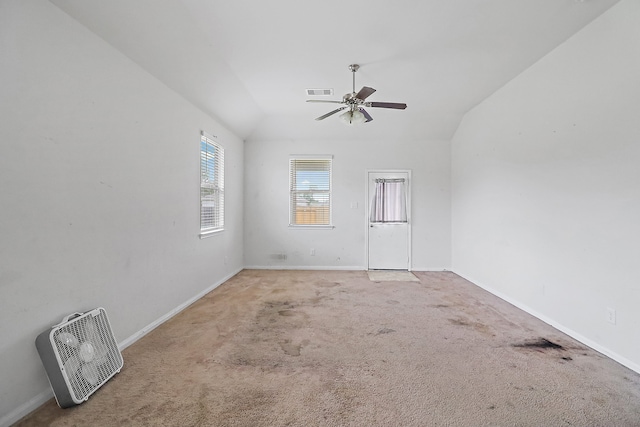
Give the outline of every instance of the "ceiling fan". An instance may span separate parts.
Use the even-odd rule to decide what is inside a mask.
[[[350,64],[349,69],[352,73],[353,84],[351,93],[344,94],[342,101],[322,100],[307,100],[307,102],[318,103],[328,103],[345,104],[343,106],[316,118],[315,120],[322,120],[344,110],[348,110],[339,116],[347,123],[351,124],[366,123],[374,120],[363,107],[399,109],[406,109],[406,103],[378,102],[367,101],[365,100],[377,90],[370,87],[364,86],[359,92],[355,93],[355,73],[361,67],[357,64]]]

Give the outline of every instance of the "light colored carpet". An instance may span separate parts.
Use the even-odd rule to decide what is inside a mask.
[[[52,400],[17,425],[29,426],[404,426],[640,426],[640,376],[449,272],[415,273],[421,282],[371,282],[365,271],[249,271],[245,270],[124,351],[125,369],[82,405],[63,411]]]
[[[370,280],[375,282],[390,281],[414,281],[418,282],[420,281],[412,272],[404,271],[380,270],[371,270],[366,272]]]

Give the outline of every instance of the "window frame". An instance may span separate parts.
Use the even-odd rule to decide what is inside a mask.
[[[289,166],[288,170],[289,176],[289,227],[299,229],[334,229],[333,220],[333,155],[289,155]],[[328,223],[314,224],[304,223],[296,224],[296,211],[294,203],[295,198],[294,194],[301,190],[294,190],[294,165],[298,162],[303,162],[306,161],[324,161],[328,162],[328,190],[320,190],[328,194]]]
[[[225,169],[224,148],[218,140],[217,136],[201,131],[200,146],[200,228],[199,238],[204,238],[209,237],[224,230],[225,208],[225,200],[224,181]],[[207,201],[203,195],[203,189],[213,190],[218,192],[217,199],[213,201],[218,203],[217,212],[213,213],[215,225],[210,226],[206,225],[206,221],[203,215],[203,202]],[[209,175],[206,167],[210,162],[203,160],[208,157],[209,147],[213,147],[213,152],[211,160],[214,162],[213,184],[202,178]]]

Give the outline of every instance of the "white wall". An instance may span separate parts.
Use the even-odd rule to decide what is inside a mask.
[[[448,141],[436,140],[425,141],[413,140],[352,140],[321,140],[251,141],[245,143],[245,263],[246,267],[269,268],[331,268],[366,269],[365,233],[368,204],[366,197],[366,170],[371,169],[412,169],[412,268],[416,270],[441,270],[450,268],[450,147]],[[290,154],[333,154],[333,217],[334,229],[309,230],[288,227],[289,194],[288,189],[288,162]],[[273,259],[272,254],[285,253],[287,260]],[[310,256],[310,248],[315,248],[316,256]],[[352,203],[357,203],[357,208],[351,208]]]
[[[242,227],[243,149],[241,141],[47,1],[0,1],[0,229],[0,425],[7,424],[50,394],[49,384],[33,343],[36,336],[68,313],[103,306],[107,311],[119,343],[242,268]],[[226,231],[208,239],[199,240],[199,131],[203,129],[219,136],[226,149]]]
[[[640,290],[640,111],[640,1],[625,0],[615,6],[466,115],[452,142],[452,262],[454,271],[491,290],[640,372],[640,341],[638,337]],[[617,310],[616,325],[607,322],[607,307]]]

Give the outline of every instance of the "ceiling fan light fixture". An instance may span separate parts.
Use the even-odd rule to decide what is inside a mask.
[[[366,117],[360,111],[356,110],[352,111],[350,110],[339,116],[345,124],[350,125],[360,124],[366,122]]]

